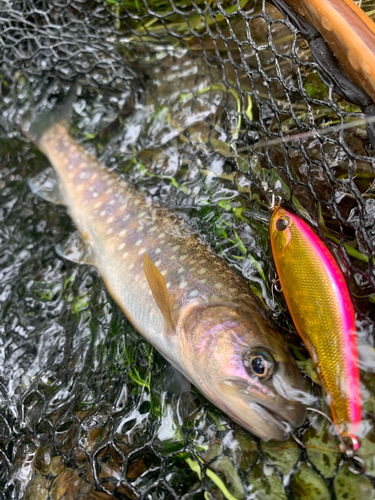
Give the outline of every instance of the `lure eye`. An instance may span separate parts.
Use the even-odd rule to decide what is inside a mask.
[[[289,217],[285,216],[282,216],[277,220],[276,225],[277,230],[281,232],[282,231],[283,231],[289,226],[290,222],[290,221]]]
[[[244,360],[244,364],[246,369],[250,376],[255,376],[262,380],[268,380],[273,374],[275,367],[275,362],[272,356],[264,351],[254,351],[248,352]]]

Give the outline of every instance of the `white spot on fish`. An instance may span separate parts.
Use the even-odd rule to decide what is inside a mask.
[[[129,252],[125,252],[122,256],[123,259],[126,259],[129,254]]]
[[[68,179],[70,179],[70,180],[74,178],[75,177],[75,173],[69,173],[68,175]]]
[[[160,239],[164,237],[165,235],[165,233],[163,232],[159,234],[158,238]]]
[[[178,274],[179,274],[185,271],[185,269],[181,267],[181,269],[180,267],[177,273]]]
[[[108,235],[112,233],[113,232],[113,228],[112,227],[108,229],[106,233]]]
[[[236,292],[236,288],[231,288],[230,287],[229,292],[233,293]]]
[[[192,297],[196,296],[199,292],[199,291],[195,289],[196,290],[191,290],[193,291],[189,292],[188,296],[191,297]]]
[[[100,217],[104,217],[106,215],[106,211],[104,210],[100,212]]]
[[[166,288],[169,289],[171,285],[171,282],[167,282],[166,284]]]
[[[109,224],[114,220],[114,216],[112,216],[107,219],[107,223]]]
[[[198,274],[203,274],[207,271],[206,270],[205,268],[201,268],[198,272]]]
[[[130,271],[134,268],[135,264],[133,263],[132,263],[128,266],[128,270]]]
[[[110,205],[114,205],[116,201],[114,200],[116,199],[112,199],[108,202]]]
[[[155,251],[155,254],[159,254],[161,251],[160,247],[159,249],[158,247]]]
[[[97,173],[93,173],[91,176],[91,180],[95,180],[97,178],[98,174]]]
[[[121,250],[126,247],[125,243],[121,243],[118,247],[118,250]]]
[[[145,216],[146,214],[146,213],[144,210],[142,213],[141,211],[138,215],[138,218],[141,218]]]
[[[186,259],[188,256],[189,255],[183,255],[179,257],[181,258],[180,259],[181,261]]]
[[[127,214],[129,215],[125,215],[123,218],[123,221],[126,221],[130,219],[130,214]]]
[[[135,246],[138,246],[142,243],[143,239],[139,239],[135,244]]]
[[[177,251],[180,247],[180,245],[177,245],[172,248],[173,251]]]
[[[215,286],[215,288],[220,289],[224,288],[223,287],[223,284],[219,283],[216,283]]]
[[[99,208],[102,204],[102,202],[100,201],[96,203],[95,202],[94,209],[95,209]]]
[[[161,263],[163,261],[160,260],[156,261],[154,264],[157,268]]]
[[[140,200],[138,199],[137,198],[134,202],[134,205],[137,206],[140,204]]]
[[[82,190],[86,187],[85,186],[84,184],[80,184],[77,186],[77,190],[80,191],[84,191]]]
[[[146,248],[142,248],[138,253],[138,255],[141,255],[146,252],[147,249]]]
[[[94,192],[93,195],[94,198],[97,198],[98,196],[98,192]]]
[[[153,225],[149,230],[150,233],[154,232],[156,229],[155,225],[154,227]]]
[[[196,259],[195,261],[194,259],[190,261],[189,264],[191,265],[195,263],[196,263]]]
[[[107,194],[111,194],[113,190],[114,189],[110,188],[104,193]]]
[[[120,237],[126,236],[124,235],[128,232],[126,231],[128,230],[124,229],[120,231],[119,236]]]
[[[205,279],[203,279],[199,281],[203,284],[207,282],[207,280]]]
[[[179,286],[180,289],[184,289],[187,285],[188,283],[185,281],[183,281]]]
[[[90,173],[86,171],[82,171],[79,175],[79,178],[82,179],[88,179],[90,177]]]
[[[167,276],[166,275],[168,272],[168,270],[166,269],[164,270],[162,270],[161,273],[163,276]]]

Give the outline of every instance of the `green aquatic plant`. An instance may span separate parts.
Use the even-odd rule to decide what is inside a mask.
[[[195,4],[202,9],[202,14],[189,13],[189,8],[192,4],[190,0],[176,0],[174,9],[169,1],[165,1],[151,0],[146,3],[141,0],[134,1],[130,0],[106,0],[107,4],[112,8],[119,19],[116,28],[122,29],[120,18],[123,12],[129,12],[133,14],[132,18],[127,17],[127,23],[131,23],[136,31],[138,37],[153,35],[169,35],[173,32],[183,34],[189,38],[192,29],[198,32],[204,30],[206,26],[210,26],[226,22],[226,15],[231,15],[238,11],[237,1],[234,5],[231,0],[225,0],[219,3],[220,9],[218,9],[218,0],[210,0],[207,2],[203,0],[199,0]],[[242,9],[249,5],[253,5],[253,0],[239,0],[238,5]],[[215,11],[215,17],[206,11],[208,6]],[[143,20],[139,22],[131,20],[139,17]]]

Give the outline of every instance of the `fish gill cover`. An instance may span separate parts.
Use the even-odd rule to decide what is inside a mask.
[[[375,231],[374,151],[369,143],[361,109],[341,98],[322,82],[306,42],[276,8],[266,2],[196,0],[12,1],[0,3],[0,138],[0,241],[0,498],[54,499],[161,498],[374,499],[375,469],[375,399],[374,322],[375,280],[373,256]],[[315,228],[337,259],[350,287],[356,310],[364,414],[359,455],[366,460],[367,470],[364,476],[349,474],[331,427],[321,416],[311,415],[309,425],[300,431],[301,446],[291,439],[283,443],[259,441],[230,420],[173,372],[166,361],[134,330],[108,294],[98,273],[93,267],[77,266],[59,257],[54,249],[75,229],[64,208],[36,198],[27,185],[27,179],[49,166],[47,160],[21,136],[17,123],[27,112],[47,110],[63,99],[74,85],[78,95],[72,114],[72,133],[87,149],[159,203],[180,213],[246,280],[265,305],[286,337],[303,373],[315,407],[330,412],[312,361],[294,329],[282,296],[272,291],[271,282],[275,275],[268,238],[269,211],[264,183]],[[372,13],[372,2],[363,2],[363,7]]]

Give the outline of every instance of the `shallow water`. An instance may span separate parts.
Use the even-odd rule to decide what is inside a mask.
[[[305,448],[293,441],[264,443],[250,435],[205,400],[195,388],[189,386],[131,326],[108,294],[96,268],[73,264],[59,257],[54,249],[74,228],[64,208],[37,198],[28,188],[27,178],[49,165],[46,158],[21,137],[0,142],[0,236],[1,240],[0,273],[0,497],[37,499],[124,498],[312,499],[374,499],[375,471],[375,364],[373,328],[373,293],[366,279],[366,268],[357,258],[350,271],[355,292],[361,356],[361,376],[364,413],[360,454],[366,461],[368,471],[362,476],[352,476],[338,450],[338,443],[331,426],[318,415],[310,415],[310,425],[299,433]],[[268,170],[262,150],[250,158],[236,153],[236,138],[247,144],[261,137],[259,128],[243,139],[244,126],[239,121],[236,97],[219,87],[207,91],[213,81],[222,81],[223,75],[197,54],[192,58],[185,49],[165,46],[152,56],[146,51],[137,55],[138,63],[147,68],[148,83],[137,92],[107,92],[79,87],[72,120],[74,135],[91,151],[153,198],[155,202],[179,212],[199,234],[239,272],[268,307],[303,370],[314,407],[330,412],[312,363],[292,325],[281,294],[272,297],[270,282],[275,275],[269,249],[267,200],[259,186],[262,180],[270,180],[287,199],[291,194],[283,169]],[[345,212],[358,219],[358,208],[342,185]],[[313,218],[314,209],[294,185],[294,194],[302,204],[303,215]],[[297,177],[305,167],[297,153],[291,172]],[[335,231],[337,223],[323,205],[324,222]],[[254,106],[253,112],[273,126],[271,114]],[[366,201],[367,225],[371,231],[372,197]],[[354,133],[357,154],[365,156],[365,149]],[[263,44],[261,20],[253,33]],[[326,177],[314,180],[317,191],[326,185]],[[282,163],[277,147],[271,153],[271,160]],[[342,155],[342,147],[328,151],[334,159]],[[275,83],[274,97],[282,100],[283,92]],[[272,56],[265,50],[263,64],[272,63]],[[254,83],[258,92],[262,92],[263,83],[259,78]],[[250,49],[247,58],[250,66],[256,58]],[[307,144],[319,160],[313,141]],[[336,252],[345,271],[345,258]],[[357,171],[367,173],[358,160]],[[368,186],[359,181],[358,188],[365,191]],[[288,77],[291,82],[297,76],[292,70]],[[358,237],[356,248],[365,252]]]

